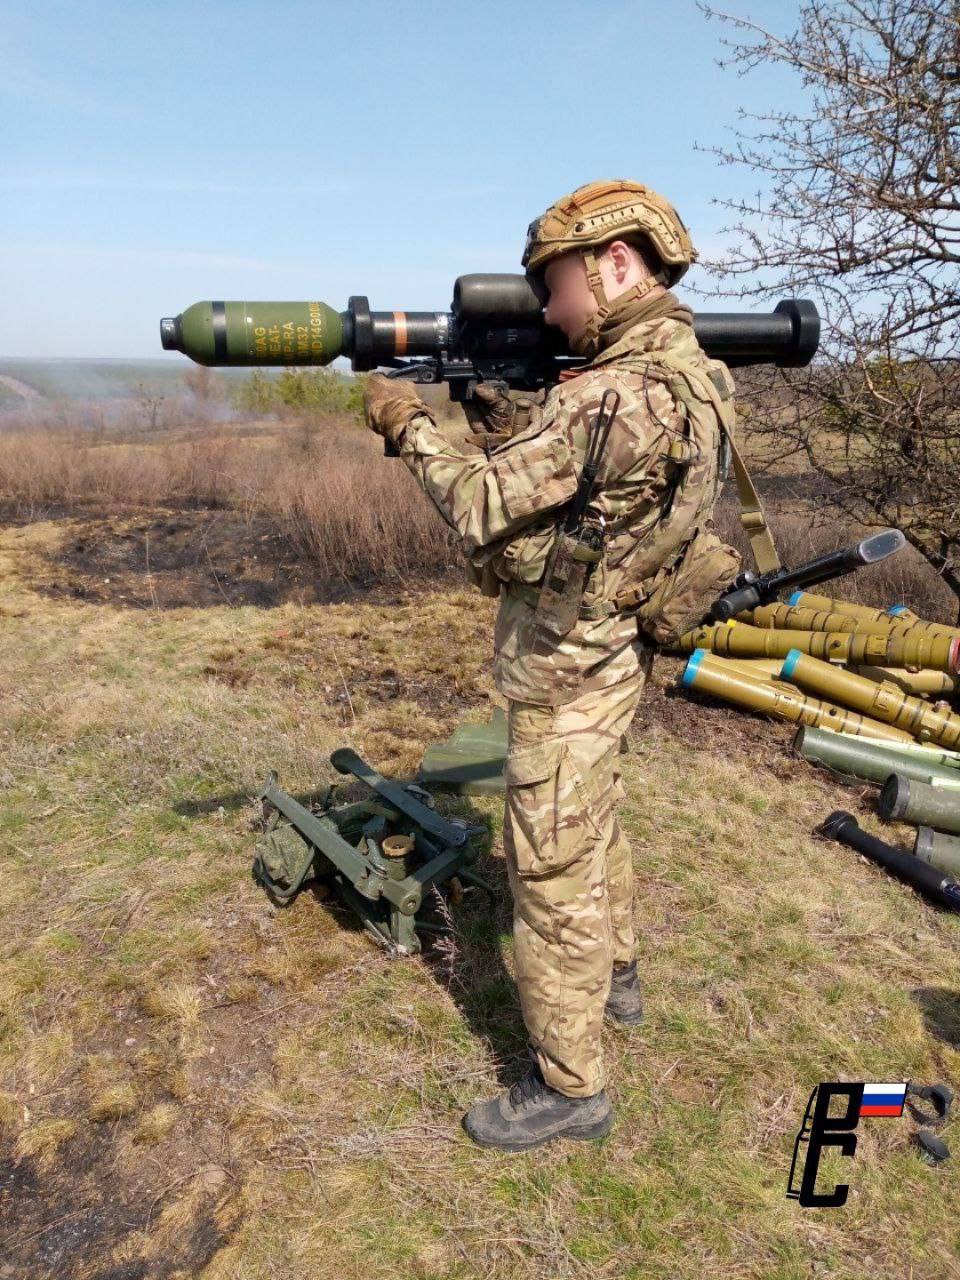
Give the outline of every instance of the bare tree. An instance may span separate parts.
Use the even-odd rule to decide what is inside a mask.
[[[166,396],[156,388],[148,385],[142,381],[137,383],[137,399],[139,410],[152,431],[156,431],[161,424]]]
[[[715,200],[736,217],[724,230],[736,242],[730,251],[703,265],[721,282],[704,293],[758,300],[787,294],[813,296],[824,318],[821,353],[810,369],[772,373],[764,397],[779,386],[778,409],[764,426],[757,411],[750,415],[750,431],[766,434],[779,453],[802,452],[838,507],[863,525],[895,524],[960,597],[960,20],[959,0],[812,0],[801,4],[797,30],[783,38],[744,18],[699,6],[708,19],[719,19],[736,33],[719,65],[746,74],[760,65],[783,67],[799,76],[807,99],[803,111],[741,112],[733,148],[705,147],[724,164],[746,166],[762,179],[763,189],[751,200]]]

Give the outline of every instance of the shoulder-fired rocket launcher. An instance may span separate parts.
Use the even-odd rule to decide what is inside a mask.
[[[867,565],[877,563],[906,546],[906,538],[899,529],[888,529],[864,538],[855,544],[826,554],[794,568],[780,568],[760,575],[750,570],[743,572],[714,604],[709,613],[710,622],[725,622],[751,610],[776,602],[783,592],[819,584],[847,574]],[[892,618],[888,627],[882,627],[884,635],[894,627]],[[909,624],[902,624],[905,631]]]
[[[561,371],[584,363],[570,352],[561,330],[544,323],[544,298],[523,274],[477,273],[457,278],[450,311],[371,311],[366,296],[353,296],[342,313],[318,301],[202,301],[160,322],[162,346],[208,366],[327,365],[338,357],[349,357],[354,372],[383,368],[417,383],[448,383],[452,401],[469,400],[477,381],[498,381],[513,389],[534,391],[557,382]],[[807,366],[818,348],[820,321],[815,305],[809,300],[789,299],[767,314],[702,313],[695,316],[695,335],[707,354],[734,367],[763,363],[787,367]]]

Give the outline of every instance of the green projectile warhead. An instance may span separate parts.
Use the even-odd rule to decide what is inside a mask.
[[[162,319],[160,323],[162,348],[181,352],[200,364],[209,366],[290,365],[326,365],[343,353],[343,323],[341,315],[323,302],[279,302],[205,301],[193,304],[180,315]]]

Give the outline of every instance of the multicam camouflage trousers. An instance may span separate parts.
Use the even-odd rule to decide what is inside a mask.
[[[547,1084],[569,1096],[589,1096],[604,1087],[601,1036],[604,1008],[610,989],[613,962],[628,962],[636,956],[632,917],[633,879],[631,849],[617,822],[613,805],[625,795],[618,765],[621,738],[631,722],[652,666],[653,648],[644,651],[639,670],[613,687],[580,695],[570,702],[553,707],[509,700],[504,847],[514,905],[513,926],[515,968],[523,1016],[532,1047]]]

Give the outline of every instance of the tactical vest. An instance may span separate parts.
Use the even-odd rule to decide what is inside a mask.
[[[627,353],[617,361],[617,367],[663,381],[683,410],[685,437],[672,443],[665,456],[676,468],[675,478],[659,504],[639,518],[628,512],[607,526],[607,551],[596,583],[596,599],[585,596],[580,616],[598,618],[614,613],[634,612],[642,629],[659,644],[669,643],[702,619],[710,604],[728,587],[741,569],[740,553],[720,539],[712,528],[712,512],[727,471],[727,463],[732,460],[741,504],[741,519],[761,573],[779,567],[779,560],[757,494],[734,439],[735,415],[732,378],[724,362],[705,358],[698,362],[670,350]]]
[[[703,357],[697,361],[671,351],[625,352],[614,367],[663,381],[683,410],[685,438],[673,441],[664,455],[675,473],[659,504],[640,515],[628,511],[605,526],[608,537],[603,559],[594,570],[578,616],[594,621],[617,613],[634,613],[642,630],[658,644],[669,644],[702,619],[711,603],[729,586],[741,568],[741,555],[717,536],[712,526],[713,508],[732,461],[741,505],[741,519],[760,573],[779,568],[779,560],[758,496],[734,439],[735,417],[732,376],[724,362]],[[540,528],[483,551],[473,562],[474,579],[485,594],[499,595],[502,583],[535,606],[539,596],[538,585],[556,527]]]

